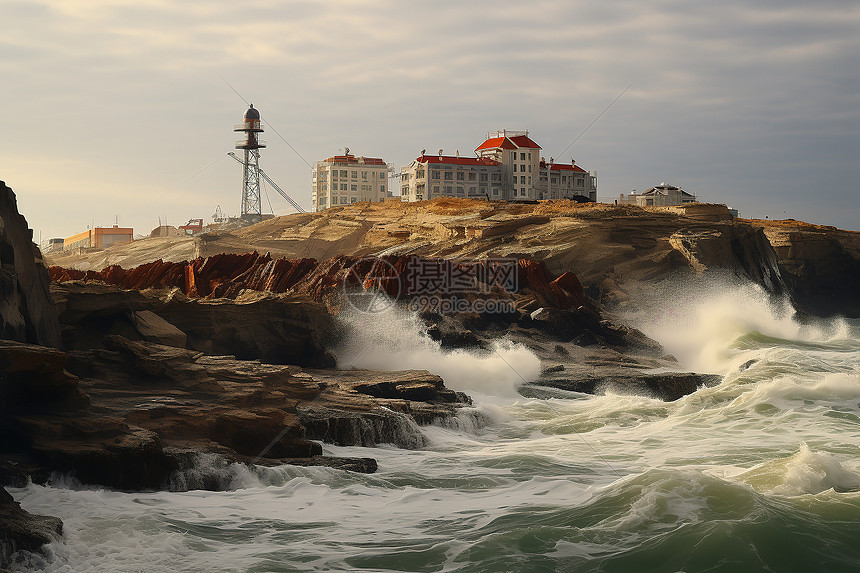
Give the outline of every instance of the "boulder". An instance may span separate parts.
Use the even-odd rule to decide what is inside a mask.
[[[694,392],[699,388],[717,385],[722,380],[722,376],[687,372],[671,372],[655,374],[629,370],[622,374],[602,373],[594,368],[591,372],[571,371],[562,372],[545,371],[543,377],[521,388],[521,394],[530,397],[546,397],[534,393],[533,387],[547,387],[588,394],[596,394],[609,392],[619,394],[643,395],[666,401],[674,401]]]
[[[170,346],[174,346],[182,348],[186,346],[187,337],[185,333],[150,310],[131,311],[132,322],[139,334],[147,341]]]
[[[19,551],[37,551],[41,546],[54,541],[62,535],[63,525],[62,521],[55,517],[34,515],[22,510],[20,506],[4,488],[0,487],[0,569],[5,570],[14,564],[14,554]]]

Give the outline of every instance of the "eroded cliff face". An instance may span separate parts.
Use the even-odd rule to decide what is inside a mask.
[[[60,329],[49,294],[50,280],[39,250],[32,241],[32,234],[23,216],[18,211],[15,193],[0,180],[0,264],[2,268],[0,275],[0,338],[53,347],[60,347]]]
[[[753,220],[748,223],[753,227],[762,230],[775,252],[782,275],[799,307],[815,315],[841,314],[852,317],[860,317],[860,233],[841,230],[832,227],[812,225],[798,221],[769,221]]]
[[[317,213],[285,216],[231,232],[214,232],[191,239],[181,238],[167,246],[166,239],[149,239],[95,253],[55,258],[51,263],[84,270],[100,270],[108,260],[127,269],[152,261],[151,241],[161,241],[165,261],[189,260],[189,252],[204,258],[223,253],[267,252],[274,258],[323,260],[338,256],[414,255],[462,260],[502,257],[542,261],[554,277],[568,271],[576,275],[591,298],[607,304],[622,303],[632,295],[625,286],[677,275],[727,272],[759,284],[773,294],[788,293],[802,309],[818,315],[837,311],[858,314],[851,292],[857,288],[858,233],[810,226],[790,232],[750,221],[732,218],[725,206],[697,204],[680,208],[642,208],[626,205],[580,204],[564,201],[518,204],[445,198],[421,203],[358,203]]]
[[[80,404],[85,399],[78,389],[74,378],[66,375],[56,366],[64,361],[64,353],[54,349],[60,347],[60,328],[49,294],[49,278],[24,217],[18,213],[16,197],[12,190],[0,180],[0,309],[0,452],[5,453],[12,440],[10,434],[14,416],[25,411],[54,408],[61,403]],[[4,489],[0,487],[0,569],[10,566],[13,553],[20,550],[33,551],[57,537],[62,531],[62,522],[57,518],[32,515],[23,510]],[[6,485],[8,469],[4,455],[0,460],[0,486]],[[48,395],[41,395],[38,386],[51,391]]]

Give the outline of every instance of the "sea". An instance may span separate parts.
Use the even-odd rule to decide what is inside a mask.
[[[380,470],[370,475],[318,467],[263,467],[221,463],[201,455],[199,471],[220,472],[227,491],[182,491],[183,476],[166,485],[175,490],[130,493],[82,485],[69,476],[55,476],[49,484],[8,489],[27,511],[61,517],[65,534],[38,555],[23,555],[14,571],[98,572],[239,571],[456,571],[461,572],[540,571],[663,572],[860,571],[860,321],[838,317],[800,321],[788,301],[776,299],[751,284],[724,284],[714,288],[660,290],[646,305],[619,310],[620,316],[663,344],[685,370],[721,374],[723,381],[673,402],[623,394],[589,395],[559,391],[544,399],[524,398],[515,388],[540,376],[541,363],[528,347],[501,342],[490,353],[446,352],[423,334],[421,321],[406,313],[355,318],[367,326],[338,355],[340,365],[387,369],[426,368],[443,376],[450,387],[470,393],[475,403],[450,421],[402,430],[423,433],[428,446],[414,451],[383,445],[373,448],[323,446],[327,455],[376,457]]]

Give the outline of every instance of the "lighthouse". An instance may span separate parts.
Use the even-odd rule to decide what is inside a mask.
[[[259,112],[251,103],[249,109],[244,113],[243,123],[234,126],[234,132],[244,133],[244,137],[236,142],[235,148],[243,150],[244,154],[243,165],[243,182],[241,208],[241,218],[254,222],[262,221],[262,211],[259,158],[260,154],[259,150],[266,147],[266,143],[258,138],[263,131]]]

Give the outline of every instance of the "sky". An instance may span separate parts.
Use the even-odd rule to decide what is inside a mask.
[[[240,213],[242,167],[226,155],[239,137],[233,130],[250,102],[261,111],[268,143],[259,163],[266,173],[305,208],[310,208],[312,164],[350,148],[352,154],[383,158],[398,170],[425,150],[470,155],[490,132],[502,129],[527,130],[549,159],[577,164],[597,175],[598,200],[606,201],[665,182],[682,187],[703,201],[729,204],[746,217],[793,218],[860,231],[860,4],[853,0],[734,0],[470,1],[401,2],[332,0],[321,2],[247,0],[243,2],[152,0],[0,0],[0,178],[12,188],[37,240],[68,236],[92,226],[127,225],[146,235],[160,223],[179,225],[199,216],[210,222],[217,205],[228,216]],[[281,215],[294,210],[270,189],[263,209]]]

